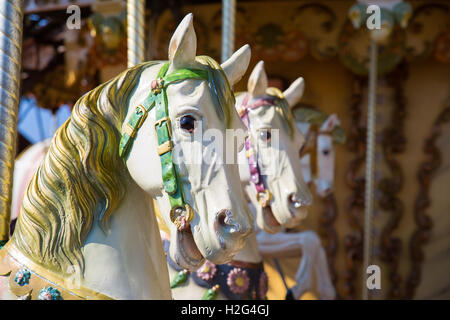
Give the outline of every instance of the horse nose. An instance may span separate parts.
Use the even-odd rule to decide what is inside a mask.
[[[231,210],[227,209],[221,209],[216,215],[215,225],[216,229],[217,232],[222,235],[225,234],[233,235],[243,233],[242,227],[233,217]]]

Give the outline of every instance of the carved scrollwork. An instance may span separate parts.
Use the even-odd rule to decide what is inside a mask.
[[[308,39],[310,53],[315,59],[320,60],[329,59],[337,55],[338,42],[337,42],[339,30],[337,26],[337,18],[335,12],[328,7],[317,3],[308,3],[297,8],[291,18],[292,22],[291,23],[294,28],[295,29],[303,32]]]
[[[338,239],[336,230],[334,224],[338,214],[338,209],[336,199],[333,193],[329,193],[322,201],[325,207],[325,209],[320,218],[320,227],[319,231],[324,244],[324,248],[326,252],[330,275],[334,288],[337,284],[337,272],[335,266],[335,262],[338,246]]]
[[[380,180],[378,186],[381,195],[378,203],[380,208],[385,211],[390,213],[389,219],[382,231],[380,236],[381,260],[389,263],[389,276],[391,288],[388,293],[388,298],[392,298],[397,299],[401,297],[401,284],[402,280],[398,271],[399,259],[402,248],[402,243],[400,239],[391,235],[398,226],[403,215],[404,206],[398,195],[403,186],[403,174],[401,166],[395,156],[404,151],[406,143],[406,138],[404,134],[404,125],[406,113],[405,100],[403,87],[404,81],[407,77],[407,69],[405,64],[401,64],[396,69],[388,78],[388,85],[393,88],[394,94],[394,107],[392,113],[390,125],[383,131],[382,140],[382,147],[384,158],[390,171],[390,176]]]
[[[411,263],[411,269],[406,282],[405,299],[413,299],[417,287],[421,280],[422,264],[424,257],[423,246],[427,243],[430,238],[433,224],[430,216],[427,214],[427,210],[431,203],[430,192],[431,182],[434,174],[441,165],[441,153],[436,144],[437,139],[441,136],[442,128],[444,125],[450,122],[450,96],[446,102],[446,106],[438,116],[432,127],[430,136],[425,139],[423,149],[425,155],[425,159],[419,168],[417,176],[419,184],[419,190],[415,201],[414,212],[414,216],[416,224],[416,228],[410,240],[409,246]]]
[[[345,279],[342,297],[349,299],[356,299],[355,284],[358,273],[358,267],[361,263],[363,250],[363,223],[362,219],[364,207],[364,195],[365,181],[364,176],[360,175],[360,171],[365,159],[365,135],[366,137],[365,126],[361,121],[362,113],[362,88],[366,82],[364,78],[355,77],[350,107],[350,114],[353,124],[349,130],[348,141],[347,145],[350,151],[355,153],[355,157],[350,163],[347,173],[346,180],[348,185],[352,191],[352,194],[347,201],[347,210],[349,223],[353,231],[345,237],[344,242],[346,265],[344,277]]]
[[[450,28],[450,22],[449,15],[450,9],[448,6],[441,4],[434,3],[430,4],[425,4],[416,8],[406,31],[406,37],[405,50],[406,56],[409,60],[416,59],[424,59],[430,56],[435,50],[435,43],[441,33]],[[428,22],[433,21],[433,24]],[[439,59],[439,54],[437,58]]]

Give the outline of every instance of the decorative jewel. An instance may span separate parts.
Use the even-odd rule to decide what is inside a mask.
[[[229,273],[227,279],[227,284],[232,292],[235,294],[242,294],[248,289],[250,280],[248,276],[246,271],[241,269],[242,268],[233,268]]]
[[[206,261],[202,266],[199,270],[198,268],[197,275],[198,277],[205,281],[211,281],[214,277],[216,273],[217,269],[215,265],[209,261]]]
[[[14,280],[19,286],[23,286],[28,285],[31,277],[31,273],[28,269],[24,268],[22,269],[20,269],[16,272]]]
[[[202,297],[202,300],[213,300],[217,297],[218,293],[218,291],[220,288],[220,287],[217,283],[215,286],[207,290]]]
[[[266,273],[266,272],[263,271],[260,276],[259,283],[259,297],[263,300],[266,296],[268,289],[268,277]]]
[[[63,300],[59,290],[54,288],[50,286],[51,287],[45,287],[42,289],[40,291],[38,298],[38,300]]]
[[[185,269],[183,270],[178,272],[177,274],[171,282],[170,284],[170,288],[172,289],[177,287],[182,284],[186,282],[188,277],[189,271]]]
[[[151,89],[154,95],[160,93],[163,87],[163,79],[159,78],[157,79],[152,81],[151,84]]]

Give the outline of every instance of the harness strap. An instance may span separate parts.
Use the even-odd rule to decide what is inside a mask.
[[[170,218],[174,222],[179,230],[185,230],[193,217],[193,210],[185,200],[179,177],[173,162],[172,152],[174,145],[172,139],[172,126],[169,114],[166,88],[171,84],[188,79],[208,80],[208,74],[206,71],[197,69],[180,69],[166,75],[169,65],[168,61],[160,70],[156,79],[151,82],[151,92],[141,105],[138,105],[125,126],[119,146],[119,157],[126,157],[130,150],[137,132],[144,122],[150,110],[155,107],[155,123],[154,125],[158,143],[158,154],[160,158],[164,188],[168,195],[171,206]]]
[[[265,207],[270,205],[271,198],[272,196],[269,190],[265,185],[264,180],[262,177],[260,168],[258,164],[257,157],[253,146],[251,142],[251,138],[249,136],[245,142],[246,158],[247,156],[250,172],[251,180],[255,187],[257,192],[257,199],[261,206]],[[269,97],[259,99],[252,104],[253,105],[248,105],[249,95],[248,93],[244,98],[242,105],[239,111],[239,114],[241,118],[248,130],[250,130],[250,121],[248,113],[250,110],[264,106],[270,106],[274,105],[276,97],[269,96]]]

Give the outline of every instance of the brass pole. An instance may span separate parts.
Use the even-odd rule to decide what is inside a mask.
[[[366,280],[367,276],[366,271],[371,264],[373,232],[372,232],[374,204],[373,198],[374,188],[374,171],[375,165],[374,161],[375,143],[375,135],[376,125],[375,121],[376,103],[377,67],[377,44],[372,39],[370,49],[370,59],[369,82],[368,107],[367,116],[366,156],[365,189],[365,204],[364,227],[364,252],[363,263],[364,267],[363,272],[362,295],[362,299],[365,300],[371,299],[369,293]]]
[[[145,0],[127,0],[127,52],[128,68],[138,64],[144,62],[145,56],[145,27],[144,23],[145,15]]]
[[[9,231],[14,163],[16,151],[17,124],[18,120],[18,111],[20,96],[20,83],[21,61],[23,22],[23,0],[2,0],[0,3],[0,68],[0,248],[9,238]]]
[[[236,0],[222,0],[222,44],[221,61],[223,62],[227,60],[232,54],[234,50],[235,34],[235,26],[236,4]]]

